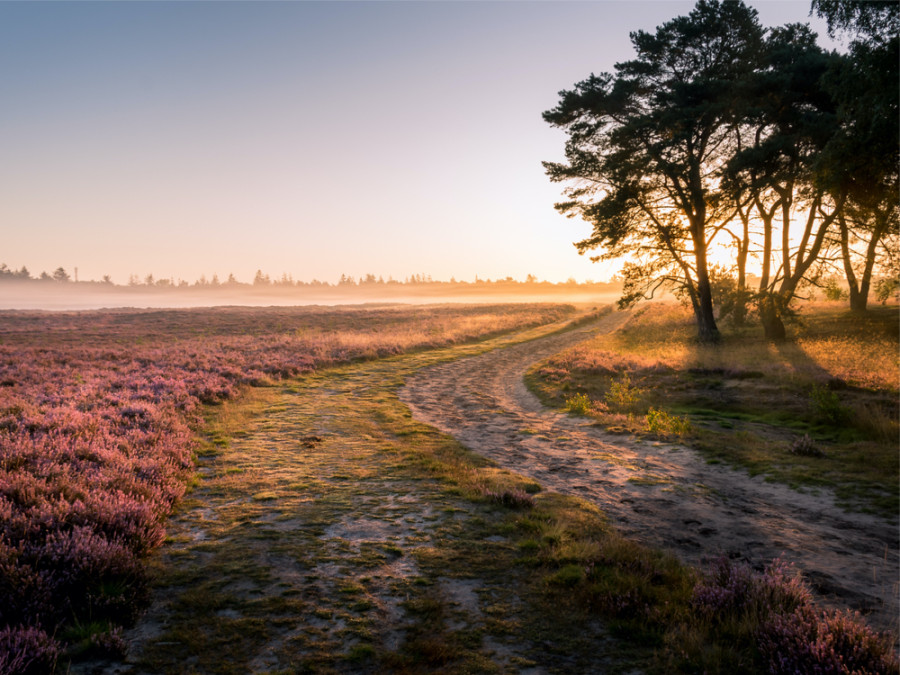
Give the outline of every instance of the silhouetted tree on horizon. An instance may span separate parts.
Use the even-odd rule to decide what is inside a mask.
[[[794,24],[770,29],[757,66],[739,90],[739,116],[736,120],[736,132],[744,137],[724,167],[725,184],[732,193],[747,196],[762,228],[762,248],[759,253],[762,269],[756,300],[760,318],[767,338],[781,341],[787,336],[783,318],[804,280],[812,273],[827,245],[829,231],[845,200],[846,190],[836,183],[830,186],[820,179],[821,154],[838,130],[834,100],[822,86],[822,79],[838,56],[825,53],[817,44],[815,34],[805,25]]]
[[[767,339],[785,339],[785,320],[793,300],[843,258],[852,310],[864,310],[875,270],[898,272],[898,166],[900,159],[899,2],[848,0],[814,0],[811,8],[827,18],[830,29],[854,32],[849,55],[823,51],[807,24],[794,24],[762,30],[755,11],[739,0],[699,0],[690,14],[662,24],[654,34],[638,31],[630,35],[637,56],[615,66],[615,72],[593,75],[560,94],[559,106],[544,113],[545,121],[568,132],[565,163],[544,162],[550,180],[568,183],[557,209],[568,216],[579,216],[592,226],[591,236],[575,244],[580,253],[598,250],[592,260],[624,260],[622,307],[652,296],[666,286],[688,298],[703,342],[718,338],[712,288],[732,294],[729,302],[715,305],[741,323],[754,303]],[[714,239],[724,231],[733,246],[736,283],[725,284],[729,269],[711,267],[707,254]],[[752,256],[762,264],[757,289],[748,288],[747,264]]]
[[[712,301],[708,257],[709,246],[726,221],[730,205],[720,198],[714,172],[726,159],[729,126],[736,114],[733,105],[733,88],[754,68],[764,35],[755,10],[736,0],[701,0],[688,16],[678,17],[658,27],[654,35],[640,30],[631,34],[636,58],[615,65],[615,74],[592,75],[569,91],[561,91],[559,106],[544,113],[544,120],[567,131],[566,163],[543,163],[551,181],[575,183],[564,191],[569,200],[555,205],[561,213],[580,216],[594,227],[590,237],[575,244],[580,252],[601,248],[597,261],[633,256],[639,260],[624,267],[625,291],[619,305],[626,306],[650,296],[663,285],[676,285],[690,298],[701,341],[716,341],[719,336]]]
[[[899,213],[898,206],[900,150],[900,3],[875,0],[813,0],[812,9],[828,21],[830,35],[840,32],[852,35],[849,53],[828,75],[824,83],[836,101],[840,128],[822,156],[822,176],[832,185],[846,191],[847,203],[838,215],[839,231],[837,240],[848,285],[851,311],[866,312],[869,293],[879,256],[886,260],[886,266],[896,276]],[[862,245],[863,251],[854,250],[853,243]]]

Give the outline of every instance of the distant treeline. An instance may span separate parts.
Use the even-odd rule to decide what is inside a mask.
[[[332,283],[315,279],[311,281],[294,280],[288,273],[275,278],[258,270],[252,282],[241,282],[231,273],[222,281],[216,273],[209,279],[205,275],[193,282],[171,278],[156,278],[151,273],[142,278],[132,274],[126,285],[115,284],[107,274],[99,281],[78,281],[77,268],[74,277],[63,267],[59,267],[51,273],[43,272],[34,277],[25,266],[17,270],[11,268],[5,263],[0,263],[0,282],[11,281],[20,281],[36,283],[76,283],[80,285],[103,286],[121,289],[216,289],[307,288],[323,289],[332,288],[349,290],[355,288],[418,287],[441,288],[478,287],[519,287],[523,289],[578,288],[601,288],[605,290],[621,289],[621,281],[600,282],[588,281],[579,283],[573,277],[564,282],[552,282],[540,280],[534,275],[528,274],[523,282],[510,276],[498,280],[476,278],[473,282],[458,280],[452,277],[449,281],[435,280],[428,274],[414,274],[402,280],[367,274],[358,278],[342,274],[337,282]]]

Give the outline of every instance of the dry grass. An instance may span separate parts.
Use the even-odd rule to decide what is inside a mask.
[[[900,355],[898,349],[896,308],[876,308],[870,318],[861,318],[834,309],[833,304],[810,304],[804,306],[799,323],[792,326],[796,338],[786,343],[777,345],[764,341],[755,327],[739,332],[726,333],[723,344],[715,346],[700,346],[693,340],[695,329],[690,311],[676,304],[655,304],[646,306],[636,313],[630,324],[618,333],[600,336],[589,344],[580,346],[558,358],[571,368],[585,372],[612,373],[669,368],[677,370],[700,368],[708,370],[755,371],[772,377],[826,382],[830,379],[839,379],[852,386],[895,392],[900,384]]]
[[[803,355],[821,371],[826,372],[833,378],[842,380],[852,386],[897,393],[900,383],[900,355],[897,336],[898,322],[896,307],[885,309],[879,308],[872,317],[863,318],[836,311],[832,307],[811,305],[808,311],[813,312],[818,319],[807,322],[797,340],[797,344]]]

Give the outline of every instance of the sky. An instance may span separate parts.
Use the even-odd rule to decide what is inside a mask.
[[[115,283],[126,283],[131,275],[189,280],[231,275],[250,282],[258,269],[271,276],[335,282],[342,274],[401,279],[420,273],[440,280],[537,276],[548,281],[606,280],[617,267],[592,263],[572,246],[590,233],[590,225],[558,215],[552,205],[561,199],[561,185],[549,182],[540,162],[563,160],[565,133],[544,123],[540,113],[557,105],[558,92],[633,55],[628,33],[655,27],[692,9],[693,3],[673,0],[390,2],[0,2],[0,262],[36,274],[62,267],[83,281],[110,276]],[[807,21],[824,38],[824,22],[809,15],[809,1],[751,0],[765,26]]]

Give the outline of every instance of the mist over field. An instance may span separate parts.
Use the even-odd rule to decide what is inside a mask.
[[[500,282],[482,285],[438,284],[411,287],[406,285],[371,287],[326,286],[315,288],[244,287],[239,289],[227,288],[183,288],[127,287],[86,283],[49,284],[8,282],[0,285],[0,310],[76,311],[109,308],[178,308],[236,306],[248,307],[403,303],[408,304],[476,303],[480,304],[549,302],[599,305],[613,303],[621,295],[620,286],[616,284],[506,284]]]

